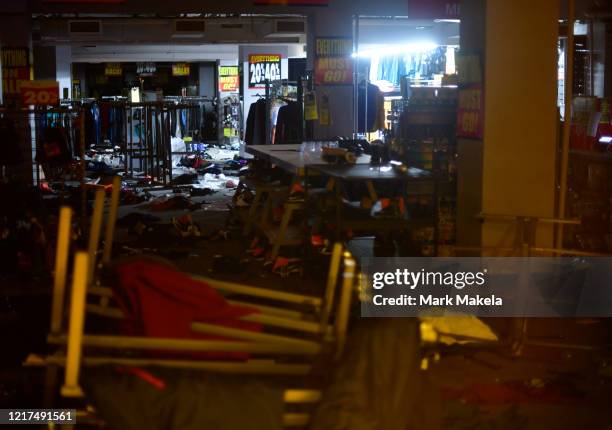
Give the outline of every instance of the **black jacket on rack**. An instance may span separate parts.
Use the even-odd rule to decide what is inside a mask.
[[[275,140],[274,144],[285,144],[296,143],[300,138],[300,123],[298,103],[294,101],[290,101],[279,109],[276,127]]]
[[[266,102],[263,98],[251,104],[249,109],[244,140],[247,145],[260,145],[267,144],[266,133]]]

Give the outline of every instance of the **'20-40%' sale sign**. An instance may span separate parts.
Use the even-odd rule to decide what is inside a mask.
[[[54,106],[59,104],[59,83],[56,81],[21,81],[20,92],[23,106],[35,105]]]
[[[264,86],[266,81],[276,81],[281,80],[281,55],[275,54],[253,54],[249,56],[249,88],[258,88]]]

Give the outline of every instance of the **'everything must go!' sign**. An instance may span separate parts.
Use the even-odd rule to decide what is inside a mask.
[[[317,38],[315,42],[315,81],[316,85],[349,85],[353,83],[353,60],[351,56],[352,52],[352,40],[345,38]]]

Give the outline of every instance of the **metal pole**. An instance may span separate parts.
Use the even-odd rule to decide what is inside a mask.
[[[103,256],[102,260],[103,264],[107,264],[111,261],[113,243],[118,209],[121,190],[121,177],[116,175],[113,179],[111,199],[110,203],[109,214],[106,227],[104,247]]]
[[[105,201],[105,191],[102,189],[97,189],[95,194],[93,214],[91,222],[91,225],[89,237],[88,251],[89,255],[88,283],[93,283],[97,257],[100,234],[102,226],[104,205]]]
[[[355,15],[353,22],[354,27],[353,30],[353,52],[355,57],[353,59],[353,132],[353,139],[357,139],[358,132],[359,106],[359,88],[358,75],[359,53],[359,15]]]
[[[560,189],[558,210],[557,217],[561,219],[565,219],[567,198],[568,180],[569,150],[570,144],[571,118],[572,113],[571,111],[573,95],[573,84],[574,76],[573,72],[574,62],[574,34],[575,0],[568,0],[567,40],[566,49],[565,80],[565,95],[564,112],[563,135],[560,172]],[[562,248],[563,244],[563,240],[564,224],[559,224],[557,228],[556,243],[556,248]]]
[[[72,213],[72,209],[67,206],[63,206],[60,210],[58,234],[56,249],[56,255],[52,306],[51,327],[51,333],[56,334],[60,332],[63,314],[64,296],[68,263],[71,231]]]

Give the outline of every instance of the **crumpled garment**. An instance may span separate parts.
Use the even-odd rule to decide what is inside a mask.
[[[254,331],[261,331],[261,325],[238,320],[240,317],[259,312],[255,309],[231,305],[215,289],[200,281],[195,280],[183,273],[159,262],[142,259],[119,265],[117,269],[120,284],[113,288],[114,298],[126,317],[123,329],[128,335],[137,335],[164,338],[199,339],[222,339],[219,337],[193,332],[190,325],[195,321]],[[186,355],[199,358],[224,358],[247,359],[250,354],[238,352],[178,352],[171,355]]]

